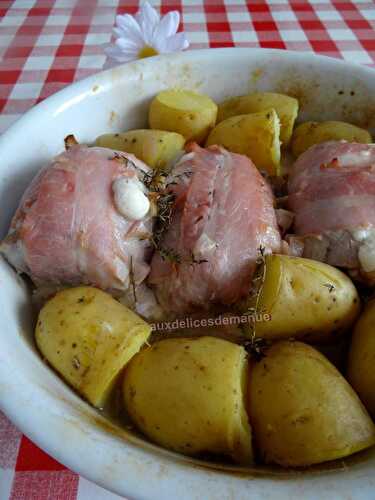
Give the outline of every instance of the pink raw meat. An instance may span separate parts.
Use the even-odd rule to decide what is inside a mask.
[[[288,207],[295,213],[294,230],[298,239],[304,244],[299,248],[302,255],[324,261],[336,266],[344,267],[362,272],[368,273],[369,269],[361,269],[362,264],[358,258],[361,247],[368,244],[368,238],[375,225],[375,146],[370,144],[349,143],[343,141],[323,143],[310,148],[298,158],[291,171],[288,188]]]
[[[230,153],[222,148],[215,146],[205,149],[193,144],[190,154],[185,155],[172,172],[168,190],[176,195],[172,221],[161,242],[161,248],[177,253],[180,263],[164,259],[159,252],[155,253],[152,261],[149,282],[155,289],[158,300],[164,309],[174,314],[180,314],[202,308],[207,309],[214,303],[231,304],[243,297],[249,290],[251,279],[261,246],[266,253],[280,251],[281,240],[277,225],[271,189],[253,164],[247,157]]]
[[[289,180],[289,206],[295,213],[295,230],[297,234],[319,234],[327,230],[355,228],[375,224],[375,145],[339,142],[328,142],[314,146],[300,156],[294,165]]]
[[[150,270],[145,258],[150,256],[149,242],[143,238],[151,235],[152,223],[150,216],[136,222],[127,220],[117,211],[113,199],[112,182],[119,177],[141,177],[150,169],[133,156],[125,153],[116,153],[110,149],[77,145],[56,157],[48,167],[39,172],[25,193],[11,224],[10,231],[0,247],[2,252],[18,271],[28,273],[36,285],[68,285],[91,284],[104,289],[125,290],[129,287],[129,274],[132,268],[136,285],[144,280]]]

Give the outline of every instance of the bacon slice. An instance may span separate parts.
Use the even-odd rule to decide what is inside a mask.
[[[91,284],[107,290],[126,290],[133,279],[136,285],[145,279],[149,271],[147,260],[150,256],[150,246],[145,236],[152,234],[152,222],[150,217],[134,222],[127,220],[118,213],[113,201],[112,182],[119,177],[141,176],[150,171],[148,167],[130,154],[116,153],[110,149],[73,145],[69,150],[56,157],[48,167],[41,170],[26,191],[11,224],[10,231],[0,247],[2,252],[18,271],[28,273],[37,286]]]
[[[280,251],[281,240],[277,225],[272,192],[267,182],[247,157],[230,153],[222,148],[215,146],[205,149],[193,144],[190,153],[183,157],[174,169],[170,179],[168,190],[176,196],[171,224],[167,230],[161,243],[164,254],[170,252],[173,258],[172,262],[157,251],[152,259],[149,283],[155,288],[157,297],[163,308],[174,314],[180,314],[198,309],[207,309],[215,303],[232,304],[247,294],[260,249],[265,252]]]
[[[364,277],[373,271],[371,261],[375,262],[374,232],[375,228],[375,145],[342,142],[327,142],[312,147],[300,156],[291,170],[288,187],[288,207],[295,213],[294,230],[304,244],[303,256],[327,262],[334,265],[351,269],[354,276],[357,270]]]

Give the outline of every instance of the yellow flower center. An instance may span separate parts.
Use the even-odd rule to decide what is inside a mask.
[[[139,51],[138,56],[139,59],[150,57],[153,56],[158,55],[158,53],[153,47],[146,45]]]

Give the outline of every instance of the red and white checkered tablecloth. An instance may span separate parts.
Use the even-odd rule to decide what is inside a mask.
[[[138,8],[138,0],[0,0],[0,132],[4,131],[17,118],[35,104],[70,83],[101,70],[105,62],[102,45],[110,41],[116,13],[135,13]],[[339,0],[214,0],[162,0],[150,2],[164,14],[170,10],[179,10],[182,15],[182,27],[190,41],[192,49],[212,47],[268,47],[304,51],[311,51],[368,65],[375,65],[375,2],[364,0],[343,1]],[[119,498],[69,471],[39,449],[24,436],[0,412],[0,500],[87,500]]]

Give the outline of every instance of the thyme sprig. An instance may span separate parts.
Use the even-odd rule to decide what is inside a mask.
[[[257,266],[248,292],[249,296],[247,303],[248,304],[247,308],[243,314],[248,315],[256,314],[259,310],[259,300],[260,294],[266,275],[266,258],[265,260],[266,250],[264,246],[260,245],[258,249],[258,256],[256,260]],[[251,322],[251,328],[250,337],[243,341],[244,349],[252,356],[256,363],[266,356],[265,351],[269,344],[266,340],[256,336],[255,326],[255,322]]]
[[[157,250],[162,259],[170,262],[176,264],[180,264],[182,261],[181,255],[173,249],[172,248],[164,247],[158,247]]]
[[[159,197],[157,205],[158,205],[158,209],[153,236],[151,237],[151,241],[155,249],[159,253],[163,260],[167,260],[176,264],[186,263],[191,264],[200,264],[208,262],[206,259],[198,259],[191,250],[188,256],[182,257],[175,249],[161,245],[162,238],[165,232],[171,224],[173,206],[175,200],[175,196],[172,192]]]
[[[133,260],[133,256],[130,256],[129,276],[129,279],[132,289],[134,301],[134,304],[137,304],[136,287],[136,285],[134,275]]]
[[[167,174],[163,172],[157,170],[153,170],[149,172],[144,170],[137,165],[130,159],[124,155],[118,152],[114,152],[113,157],[109,158],[112,160],[117,161],[125,165],[131,166],[139,175],[139,179],[144,185],[148,190],[152,191],[157,192],[161,191],[164,187],[165,181]]]
[[[157,208],[157,212],[153,234],[151,241],[155,249],[160,255],[163,260],[169,261],[175,264],[187,263],[194,264],[200,264],[208,261],[204,259],[197,259],[191,251],[188,257],[182,257],[175,249],[164,246],[161,243],[163,236],[168,229],[172,221],[172,215],[174,206],[176,199],[176,194],[167,188],[178,184],[177,180],[181,179],[184,176],[189,176],[193,174],[193,171],[188,171],[181,174],[174,176],[172,181],[168,183],[160,189],[153,191],[157,193],[157,198],[156,202]],[[154,187],[156,185],[151,183]]]
[[[157,212],[152,239],[152,242],[155,248],[159,251],[162,238],[164,234],[169,227],[171,223],[172,219],[172,214],[174,203],[176,198],[175,194],[166,192],[167,193],[160,193],[157,197],[156,203],[157,207]]]
[[[248,353],[250,354],[253,359],[257,362],[261,361],[266,355],[266,350],[270,345],[270,341],[266,340],[262,338],[256,338],[254,337],[250,339],[243,342],[243,346]]]
[[[149,191],[149,197],[156,201],[156,213],[153,233],[149,240],[163,260],[167,260],[175,264],[179,264],[183,262],[194,264],[200,264],[208,261],[201,259],[196,259],[192,251],[188,257],[184,258],[175,250],[161,245],[163,236],[171,224],[174,204],[177,196],[168,188],[176,184],[184,177],[190,177],[194,171],[187,171],[172,177],[172,181],[166,184],[167,173],[155,170],[150,172],[144,170],[139,167],[131,160],[120,153],[115,152],[111,159],[129,165],[137,171],[139,175],[139,179]],[[134,299],[136,301],[135,287],[132,281],[132,266],[129,278],[132,284]]]
[[[174,185],[178,185],[179,182],[177,181],[181,181],[184,177],[189,177],[193,175],[193,171],[185,171],[180,174],[174,175],[172,173],[172,179],[174,179],[167,183],[166,188],[167,188]]]
[[[146,188],[155,193],[160,193],[164,189],[165,185],[165,180],[167,176],[167,173],[154,170],[156,171],[148,172],[141,171],[143,176],[142,181]]]
[[[327,287],[329,291],[329,293],[331,293],[335,290],[335,286],[333,284],[329,283],[324,283],[323,286]]]

